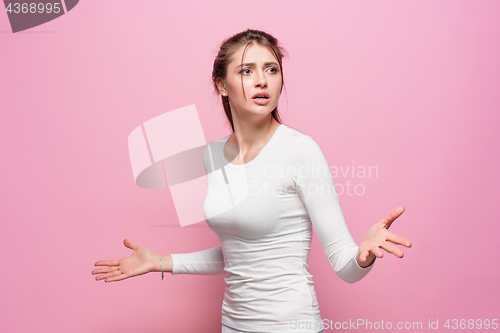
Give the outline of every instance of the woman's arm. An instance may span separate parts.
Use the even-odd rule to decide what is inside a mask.
[[[181,253],[169,255],[168,263],[171,274],[191,274],[206,275],[221,274],[225,273],[224,266],[224,258],[221,246],[218,246],[197,252],[187,253]],[[158,266],[156,271],[160,272],[159,265],[159,257],[158,259]],[[162,257],[164,261],[166,256]]]
[[[128,278],[145,274],[151,272],[165,272],[175,274],[219,274],[224,273],[224,262],[222,252],[220,246],[205,250],[191,253],[163,255],[155,253],[144,247],[125,239],[124,244],[126,247],[133,250],[132,255],[121,259],[96,261],[95,266],[107,266],[94,269],[91,274],[96,276],[96,281],[103,280],[106,282],[120,281]]]
[[[332,267],[338,276],[343,280],[349,283],[357,282],[369,273],[373,266],[374,261],[367,267],[361,267],[357,259],[358,247],[354,241],[347,227],[341,208],[339,198],[335,189],[335,185],[327,162],[318,144],[310,136],[303,136],[297,142],[293,153],[294,163],[297,171],[293,177],[300,196],[307,210],[314,228]]]
[[[345,222],[333,179],[327,162],[318,144],[310,136],[303,136],[296,144],[293,154],[298,171],[294,178],[301,197],[306,207],[317,234],[333,268],[338,276],[347,282],[352,283],[360,280],[370,271],[376,258],[382,258],[383,254],[382,249],[395,255],[399,258],[403,258],[403,251],[389,243],[411,247],[411,241],[387,231],[390,226],[404,211],[404,207],[396,207],[391,213],[368,230],[364,240],[359,247],[354,242]]]

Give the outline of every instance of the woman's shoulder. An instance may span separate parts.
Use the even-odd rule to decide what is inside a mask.
[[[319,145],[311,136],[304,133],[299,130],[287,125],[284,128],[284,134],[283,138],[286,145],[290,148],[292,163],[302,163],[313,160],[324,160],[324,155]]]
[[[285,139],[287,140],[288,144],[295,145],[300,141],[310,141],[308,140],[315,141],[312,137],[297,129],[288,125],[283,124],[284,129]]]
[[[288,128],[292,130],[301,134],[306,135],[303,132],[298,129],[291,126],[287,124],[283,124],[283,123],[281,124]]]

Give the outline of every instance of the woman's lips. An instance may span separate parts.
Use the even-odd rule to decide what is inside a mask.
[[[264,91],[263,91],[255,94],[252,98],[252,99],[255,103],[260,105],[264,105],[268,104],[270,97],[268,93]]]
[[[255,103],[260,105],[264,105],[268,104],[270,99],[268,98],[252,98],[252,99]]]
[[[251,98],[255,98],[259,96],[268,98],[270,97],[268,93],[264,91],[260,91],[262,92],[259,92],[252,96],[254,97]]]

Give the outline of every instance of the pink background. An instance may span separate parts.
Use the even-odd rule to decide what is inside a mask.
[[[213,93],[210,77],[215,50],[224,38],[250,27],[268,31],[281,41],[291,56],[283,63],[286,89],[279,106],[284,123],[314,137],[332,166],[377,166],[379,174],[370,178],[334,177],[336,184],[363,184],[364,195],[341,194],[341,205],[352,235],[359,245],[368,229],[400,204],[407,209],[390,230],[413,241],[402,260],[386,253],[366,278],[352,286],[337,278],[315,234],[309,263],[314,276],[322,318],[337,321],[405,322],[439,320],[440,331],[446,319],[498,319],[499,292],[498,243],[499,226],[497,213],[500,161],[498,152],[500,115],[500,0],[341,1],[209,1],[146,2],[109,0],[105,1],[81,1],[71,12],[44,25],[12,35],[5,10],[0,12],[0,131],[1,213],[0,332],[220,332],[220,313],[224,290],[224,276],[165,275],[153,273],[115,283],[96,282],[91,274],[96,260],[121,258],[132,254],[122,243],[125,237],[158,253],[185,253],[219,245],[218,237],[207,227],[179,227],[169,190],[145,190],[134,184],[126,140],[133,128],[160,114],[190,104],[196,104],[207,140],[213,141],[230,134],[220,103]]]

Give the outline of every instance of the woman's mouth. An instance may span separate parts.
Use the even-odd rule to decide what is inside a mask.
[[[270,97],[268,93],[266,92],[259,92],[252,97],[252,99],[255,103],[260,105],[264,105],[268,104]]]

